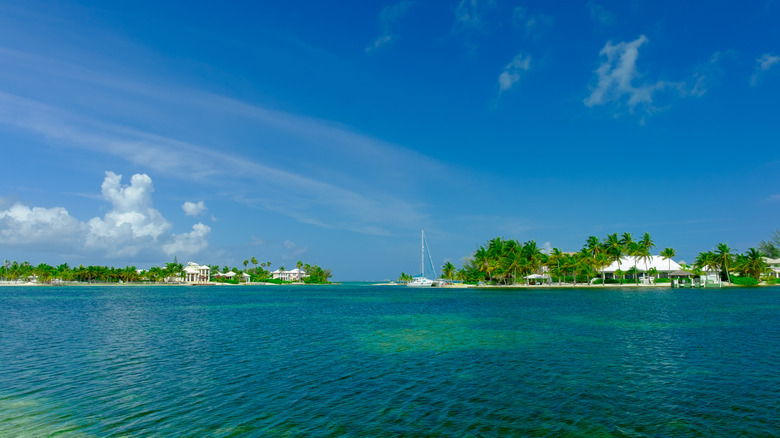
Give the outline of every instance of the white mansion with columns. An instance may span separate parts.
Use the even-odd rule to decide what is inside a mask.
[[[191,284],[204,284],[209,282],[210,278],[210,267],[203,265],[199,265],[193,262],[189,262],[183,271],[184,273],[184,282]]]

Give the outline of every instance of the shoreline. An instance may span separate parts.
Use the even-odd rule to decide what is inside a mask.
[[[339,285],[343,282],[337,282],[326,284],[287,283],[282,284],[262,282],[233,284],[227,283],[206,283],[198,284],[176,283],[146,283],[138,282],[116,283],[93,283],[73,282],[50,284],[27,282],[23,283],[15,282],[0,282],[0,288],[5,287],[100,287],[104,286],[111,287],[142,287],[146,286],[165,287],[184,287],[221,286],[229,287],[236,286],[320,286]],[[534,285],[522,284],[494,285],[468,285],[460,284],[437,286],[429,289],[561,289],[571,288],[596,290],[601,289],[630,288],[639,289],[650,288],[663,288],[672,289],[671,284],[667,283],[653,284],[631,283],[619,284],[593,285],[585,283],[564,283],[560,284],[555,283],[551,284]],[[673,289],[711,289],[741,287],[776,287],[780,285],[762,283],[755,286],[744,286],[725,282],[719,287],[679,287]],[[384,282],[386,283],[371,283],[370,286],[385,287],[407,287],[402,283]],[[427,289],[429,288],[414,288],[418,289]]]

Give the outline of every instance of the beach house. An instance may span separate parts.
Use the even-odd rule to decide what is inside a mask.
[[[303,278],[308,276],[305,271],[298,268],[291,270],[282,270],[278,269],[271,273],[273,279],[279,279],[283,281],[288,281],[295,282],[302,281]]]
[[[184,269],[184,281],[189,284],[204,284],[209,282],[210,278],[210,267],[192,262],[189,262],[187,266]]]
[[[614,278],[616,272],[620,271],[630,278],[630,273],[635,266],[641,277],[643,282],[651,282],[654,278],[648,275],[648,271],[655,270],[658,278],[664,277],[668,278],[670,273],[681,270],[681,266],[673,260],[664,258],[660,256],[652,256],[647,259],[640,257],[628,256],[622,258],[618,261],[613,261],[610,265],[603,269],[599,270],[599,274],[605,274]]]
[[[780,258],[774,258],[764,257],[763,260],[767,264],[769,271],[769,275],[776,278],[780,278]]]

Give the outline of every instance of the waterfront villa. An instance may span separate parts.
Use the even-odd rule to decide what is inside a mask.
[[[681,270],[681,266],[673,260],[664,258],[660,256],[652,256],[647,260],[641,257],[627,256],[618,261],[615,261],[605,268],[598,271],[601,274],[605,274],[609,276],[615,277],[615,273],[619,270],[627,275],[635,267],[642,275],[642,282],[652,282],[652,278],[647,275],[650,270],[655,269],[657,273],[657,278],[668,277],[670,273]]]
[[[210,267],[203,265],[199,265],[193,262],[189,262],[187,266],[184,269],[184,281],[189,284],[204,284],[209,282],[210,278]]]
[[[273,279],[279,279],[283,281],[287,281],[296,282],[301,281],[303,277],[308,277],[305,271],[298,268],[291,270],[281,270],[277,269],[271,273]]]
[[[763,260],[767,264],[769,271],[769,275],[776,278],[780,278],[780,258],[774,258],[764,257]]]

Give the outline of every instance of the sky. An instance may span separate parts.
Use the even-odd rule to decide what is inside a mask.
[[[420,232],[424,229],[434,265],[457,264],[493,237],[537,242],[538,246],[577,252],[591,235],[603,238],[609,233],[650,233],[659,251],[670,246],[684,262],[722,242],[743,253],[780,227],[780,1],[741,2],[648,0],[563,2],[494,0],[368,1],[164,2],[34,1],[0,1],[0,258],[33,263],[151,267],[174,261],[238,267],[251,257],[290,269],[298,260],[331,269],[335,281],[397,279],[400,273],[420,274]]]

